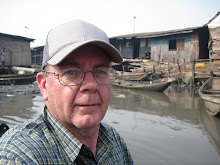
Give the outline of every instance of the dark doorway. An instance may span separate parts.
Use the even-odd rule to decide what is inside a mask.
[[[209,27],[205,26],[201,28],[201,30],[200,28],[198,33],[199,35],[199,59],[209,59],[209,52],[208,48],[209,34],[208,28]]]
[[[137,58],[138,56],[139,58],[139,54],[140,40],[138,39],[133,39],[133,59]]]

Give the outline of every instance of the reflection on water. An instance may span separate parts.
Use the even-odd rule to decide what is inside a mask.
[[[186,121],[191,123],[194,124],[198,124],[197,116],[197,112],[200,99],[199,97],[190,97],[190,91],[186,89],[187,90],[175,92],[177,91],[173,88],[169,88],[164,92],[152,92],[137,90],[127,90],[118,88],[114,88],[112,94],[111,107],[115,109],[123,109],[136,112],[138,111],[144,113],[150,114],[154,114],[163,117],[171,117],[182,121]]]
[[[206,113],[203,103],[197,93],[193,93],[188,89],[180,89],[173,87],[168,88],[164,93],[129,90],[117,88],[113,87],[112,92],[111,102],[104,120],[105,121],[117,129],[126,141],[129,148],[134,159],[135,164],[140,165],[146,164],[157,165],[163,164],[164,165],[183,165],[187,164],[200,165],[205,165],[210,164],[215,165],[220,164],[220,119],[211,116]],[[27,92],[24,94],[15,94],[9,92],[4,94],[0,95],[0,122],[5,122],[11,127],[17,124],[20,124],[35,115],[40,114],[43,108],[44,104],[42,96],[37,92]],[[30,89],[28,86],[22,88]],[[3,89],[7,92],[7,87]],[[1,89],[0,87],[0,93],[2,93]]]
[[[209,115],[208,115],[206,111],[199,111],[199,120],[202,124],[202,127],[204,131],[208,137],[210,141],[210,142],[215,148],[219,154],[220,156],[220,123],[219,118],[213,117]],[[204,108],[204,105],[203,106]]]
[[[24,122],[28,119],[29,119],[35,115],[40,114],[43,106],[44,106],[43,99],[42,97],[38,95],[29,94],[27,95],[14,95],[0,96],[0,111],[1,109],[0,116],[0,122],[3,122],[7,124],[11,127],[19,124]]]
[[[36,83],[31,84],[33,85],[20,85],[4,86],[0,86],[0,122],[4,122],[5,123],[11,127],[20,124],[33,117],[33,116],[41,113],[41,109],[44,105],[43,99],[39,92],[40,92],[38,87]]]
[[[220,122],[219,118],[214,118],[215,124],[209,120],[205,123],[201,120],[201,116],[211,119],[214,119],[207,114],[200,98],[197,93],[192,92],[188,89],[178,89],[174,88],[168,88],[165,92],[161,93],[132,90],[128,90],[117,88],[113,88],[111,104],[108,112],[104,120],[105,120],[116,128],[122,134],[128,145],[134,158],[135,164],[151,164],[155,165],[162,164],[172,165],[189,164],[197,165],[205,164],[203,165],[211,164],[216,165],[220,163],[220,157],[219,146],[215,145],[211,142],[215,138],[215,143],[220,144],[220,132],[215,130],[217,126],[220,126]],[[204,129],[204,125],[208,125],[211,124],[212,129],[208,132]],[[211,133],[216,138],[211,137]]]

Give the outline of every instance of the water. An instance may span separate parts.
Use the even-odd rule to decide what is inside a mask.
[[[150,165],[184,165],[188,164],[197,165],[220,165],[220,118],[213,117],[206,113],[203,102],[198,95],[197,92],[193,92],[188,89],[173,87],[169,87],[166,91],[161,93],[153,92],[148,92],[122,89],[118,88],[113,88],[110,106],[104,120],[118,130],[119,132],[126,142],[134,159],[134,164],[141,165],[149,164]],[[5,122],[11,127],[22,123],[35,115],[40,114],[44,106],[43,99],[38,90],[35,86],[14,86],[10,87],[0,87],[0,122]]]

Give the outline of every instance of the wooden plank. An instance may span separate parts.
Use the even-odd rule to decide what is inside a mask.
[[[216,90],[210,89],[208,90],[204,90],[204,93],[211,94],[220,94],[220,90]]]

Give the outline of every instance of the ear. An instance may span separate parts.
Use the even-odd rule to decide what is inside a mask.
[[[38,85],[40,89],[41,93],[43,96],[45,101],[49,100],[48,99],[48,95],[47,84],[46,78],[41,71],[40,73],[38,73],[36,77]]]

